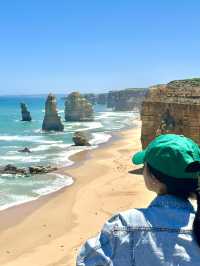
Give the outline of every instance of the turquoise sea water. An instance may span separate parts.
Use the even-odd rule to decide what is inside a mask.
[[[64,122],[64,101],[61,97],[57,97],[57,106],[64,125],[64,132],[60,133],[53,132],[47,133],[42,132],[41,128],[44,114],[44,109],[45,97],[41,96],[14,96],[12,97],[0,97],[0,167],[4,166],[8,164],[13,164],[22,167],[27,167],[33,165],[48,165],[67,166],[73,163],[69,160],[69,156],[87,148],[83,147],[76,147],[72,146],[72,135],[77,130],[89,130],[92,137],[90,141],[92,145],[90,149],[98,147],[99,144],[106,142],[111,138],[111,133],[132,126],[134,118],[138,117],[138,112],[114,112],[104,106],[98,105],[94,106],[95,114],[95,120],[92,122]],[[36,199],[41,196],[58,190],[65,186],[71,185],[74,180],[70,177],[53,173],[28,177],[7,175],[0,175],[0,210],[25,202]],[[27,104],[33,120],[32,122],[24,122],[20,121],[21,117],[19,102],[24,102]],[[18,150],[28,146],[32,152],[29,154],[19,153]]]

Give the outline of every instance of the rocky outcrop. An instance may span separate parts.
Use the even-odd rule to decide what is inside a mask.
[[[25,153],[31,153],[30,149],[26,147],[20,150],[18,150],[18,152]]]
[[[50,94],[49,94],[46,101],[45,106],[45,114],[42,126],[42,130],[47,131],[63,131],[64,129],[64,127],[61,121],[61,119],[59,115],[58,114],[56,104],[56,98],[54,95]]]
[[[78,92],[74,92],[70,94],[69,94],[65,101],[65,120],[68,121],[91,121],[94,119],[93,115],[93,111],[92,104],[86,99]]]
[[[129,88],[131,89],[127,89],[118,91],[111,91],[108,93],[107,100],[107,106],[108,108],[112,108],[115,111],[131,111],[135,109],[136,108],[140,108],[142,102],[147,92],[147,89],[139,88],[138,89],[134,88]]]
[[[24,103],[22,103],[20,104],[21,108],[21,112],[22,120],[20,121],[26,121],[30,122],[32,119],[29,111],[28,110],[27,105]]]
[[[74,133],[73,138],[73,139],[75,146],[90,146],[89,139],[88,135],[82,131],[78,131]]]
[[[55,171],[59,168],[55,167],[53,167],[49,165],[45,166],[37,165],[39,166],[33,166],[26,168],[20,168],[10,164],[9,164],[2,168],[0,168],[0,174],[6,174],[17,175],[21,175],[26,176],[36,174],[43,174],[48,173],[54,171]]]
[[[195,141],[200,144],[200,79],[188,79],[186,80],[181,80],[173,81],[165,85],[159,85],[151,87],[142,105],[141,114],[142,125],[141,140],[144,149],[152,139],[157,135],[168,133],[181,134],[191,138]]]
[[[19,168],[11,164],[6,165],[5,167],[0,169],[0,174],[10,174],[14,175],[18,174],[23,175],[27,175],[27,171],[26,168]]]
[[[37,166],[32,166],[28,168],[29,170],[29,174],[42,174],[52,172],[57,170],[57,167],[53,167],[49,165],[47,166],[43,166],[39,165]]]

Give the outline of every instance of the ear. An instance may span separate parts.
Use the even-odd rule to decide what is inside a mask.
[[[185,172],[189,172],[187,173],[192,172],[190,173],[196,172],[200,172],[200,161],[196,161],[191,163],[186,167]]]

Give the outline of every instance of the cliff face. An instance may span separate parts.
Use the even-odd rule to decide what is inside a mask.
[[[70,94],[69,94],[65,102],[65,120],[68,121],[91,121],[94,119],[93,115],[93,111],[92,104],[78,92],[74,92]]]
[[[108,93],[100,93],[102,94],[98,94],[97,97],[96,101],[98,104],[105,105],[107,104]]]
[[[56,102],[56,98],[54,95],[50,94],[49,94],[46,101],[45,106],[45,114],[42,126],[42,129],[46,131],[63,131],[64,129],[64,127],[61,121],[61,119],[57,112]]]
[[[89,103],[90,102],[93,106],[94,105],[96,104],[97,96],[97,95],[92,93],[86,93],[88,94],[83,94],[83,97],[87,99]]]
[[[141,139],[143,148],[145,148],[152,139],[157,135],[168,133],[182,134],[193,139],[195,141],[200,144],[200,79],[191,79],[189,80],[181,80],[173,81],[165,85],[159,85],[151,87],[144,101],[143,101],[141,113],[142,125]]]
[[[30,113],[27,108],[27,105],[24,103],[22,103],[20,104],[21,108],[22,121],[29,121],[29,123],[32,119]]]
[[[108,94],[107,101],[107,105],[109,108],[113,108],[116,111],[130,111],[134,109],[134,108],[138,108],[140,107],[145,95],[146,95],[147,89],[136,89],[132,88],[134,89],[128,89],[117,91],[110,91]]]

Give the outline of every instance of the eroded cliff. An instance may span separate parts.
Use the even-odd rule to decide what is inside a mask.
[[[148,93],[143,102],[141,112],[142,125],[141,140],[144,149],[148,144],[156,135],[168,133],[182,134],[193,139],[195,141],[200,144],[200,79],[187,79],[185,80],[178,80],[170,82],[165,85],[157,85],[150,88]]]

